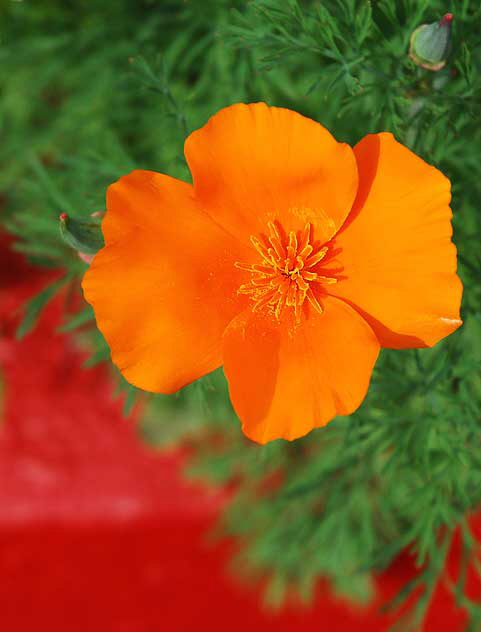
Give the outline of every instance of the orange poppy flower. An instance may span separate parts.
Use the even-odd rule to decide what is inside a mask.
[[[193,177],[193,186],[156,172],[134,171],[108,188],[106,214],[102,225],[106,246],[97,254],[83,281],[85,296],[94,308],[98,324],[112,350],[112,359],[129,382],[148,391],[171,393],[223,364],[234,406],[246,435],[261,444],[277,438],[295,439],[337,416],[353,413],[364,399],[380,347],[400,349],[431,346],[458,328],[462,286],[456,274],[456,251],[451,239],[450,181],[386,133],[368,135],[354,147],[336,141],[323,126],[290,110],[258,104],[237,104],[219,111],[205,126],[188,136],[184,152]]]

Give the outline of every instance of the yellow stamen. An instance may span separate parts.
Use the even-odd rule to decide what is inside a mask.
[[[300,322],[303,306],[306,299],[315,310],[322,314],[323,309],[318,296],[314,292],[311,283],[326,285],[334,284],[339,279],[320,273],[330,271],[324,270],[316,271],[316,267],[325,257],[328,251],[328,246],[316,247],[311,243],[311,226],[308,222],[301,232],[292,231],[286,232],[276,223],[268,222],[269,235],[259,238],[251,236],[250,241],[262,259],[261,263],[251,264],[236,262],[235,267],[252,275],[250,281],[240,286],[238,293],[248,295],[253,302],[253,312],[266,308],[280,320],[284,307],[293,307],[296,323]]]
[[[312,289],[309,289],[306,296],[308,300],[311,304],[318,312],[322,314],[323,313],[323,309],[316,297],[312,291]]]
[[[322,247],[318,252],[313,254],[307,259],[305,263],[307,268],[313,267],[322,260],[325,256],[328,250],[328,247]]]

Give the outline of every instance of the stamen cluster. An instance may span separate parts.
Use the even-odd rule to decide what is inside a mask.
[[[250,241],[262,258],[262,262],[258,264],[247,264],[236,262],[235,267],[251,273],[252,277],[249,282],[240,286],[238,292],[249,296],[254,302],[253,311],[258,311],[265,307],[271,310],[279,320],[284,307],[293,307],[297,323],[300,321],[301,309],[306,299],[321,314],[323,310],[311,286],[312,283],[331,284],[338,282],[336,278],[320,274],[313,269],[324,259],[328,251],[328,246],[314,247],[311,242],[311,226],[308,222],[302,231],[285,233],[276,223],[268,222],[269,236],[261,239],[251,235]]]

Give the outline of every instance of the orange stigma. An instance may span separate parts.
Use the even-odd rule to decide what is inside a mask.
[[[254,303],[253,312],[267,307],[279,320],[284,307],[293,307],[297,323],[300,323],[301,309],[306,299],[321,314],[323,310],[311,286],[312,283],[331,284],[338,282],[336,278],[320,274],[313,269],[324,259],[328,250],[328,246],[314,247],[311,242],[311,224],[307,223],[302,231],[285,233],[274,222],[268,222],[269,237],[261,239],[251,236],[250,240],[262,259],[261,263],[252,265],[236,262],[235,267],[251,273],[252,277],[249,283],[241,285],[238,292],[249,296]]]

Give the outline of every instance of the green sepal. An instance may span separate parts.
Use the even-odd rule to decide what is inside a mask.
[[[60,214],[60,232],[64,240],[68,245],[82,254],[91,255],[95,255],[100,249],[104,247],[104,241],[102,233],[100,220],[89,219],[89,221],[82,221],[71,218],[65,213]]]

